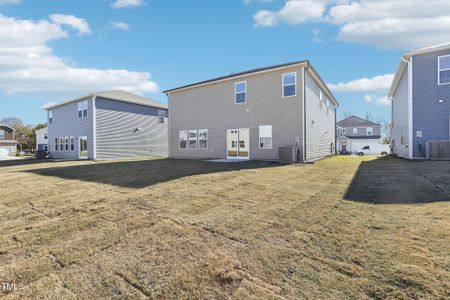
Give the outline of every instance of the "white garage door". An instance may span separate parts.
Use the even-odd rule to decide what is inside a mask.
[[[8,146],[0,146],[0,156],[7,156],[12,154],[13,148],[14,147]]]

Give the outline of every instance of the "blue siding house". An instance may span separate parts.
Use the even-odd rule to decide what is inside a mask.
[[[59,159],[108,159],[132,157],[159,156],[167,156],[168,148],[168,112],[167,105],[124,91],[117,90],[113,91],[97,92],[46,107],[48,118],[48,143],[49,157]]]
[[[450,42],[406,53],[402,58],[388,95],[392,101],[392,132],[391,145],[395,155],[409,159],[441,158],[450,159]]]

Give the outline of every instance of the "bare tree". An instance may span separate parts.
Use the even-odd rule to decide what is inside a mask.
[[[366,111],[365,118],[365,119],[370,121],[374,121],[374,117],[372,115],[369,111]]]
[[[378,121],[378,124],[380,124],[385,135],[385,138],[383,139],[383,143],[388,144],[389,144],[391,140],[392,124],[391,122],[383,118]]]
[[[352,113],[347,111],[343,111],[342,113],[343,119],[345,119],[353,115]]]

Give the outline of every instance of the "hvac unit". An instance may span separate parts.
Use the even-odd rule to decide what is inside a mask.
[[[428,143],[427,141],[428,158],[433,159],[450,159],[450,141],[429,141]]]
[[[297,148],[294,146],[283,146],[279,147],[279,161],[280,163],[289,164],[297,162]]]

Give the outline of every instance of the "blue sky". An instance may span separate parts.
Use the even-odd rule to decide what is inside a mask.
[[[56,102],[97,90],[123,88],[162,102],[166,101],[163,90],[194,82],[249,69],[300,60],[308,59],[332,89],[340,104],[338,118],[347,112],[363,116],[369,111],[376,120],[390,119],[390,108],[386,96],[391,79],[403,52],[432,44],[446,42],[450,37],[446,25],[449,17],[450,5],[437,0],[426,1],[430,9],[425,11],[415,8],[418,0],[359,0],[355,1],[321,0],[232,0],[221,1],[201,0],[181,1],[145,0],[70,0],[61,1],[0,0],[0,118],[15,116],[30,124],[42,123],[46,120],[42,106],[48,103]],[[418,29],[422,21],[429,25],[426,29]]]

